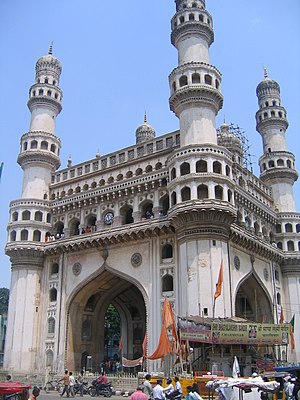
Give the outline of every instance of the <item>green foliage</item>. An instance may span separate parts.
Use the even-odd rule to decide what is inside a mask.
[[[8,310],[9,296],[9,289],[5,288],[0,288],[0,314],[7,314]]]
[[[121,323],[120,317],[118,312],[115,307],[111,304],[108,307],[105,317],[104,327],[105,331],[105,338],[110,339],[117,335],[119,337],[120,337]]]

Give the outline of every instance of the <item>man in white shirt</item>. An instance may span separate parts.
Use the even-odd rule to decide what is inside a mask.
[[[153,399],[156,400],[165,400],[165,395],[164,390],[162,386],[162,380],[158,378],[157,383],[153,389]]]

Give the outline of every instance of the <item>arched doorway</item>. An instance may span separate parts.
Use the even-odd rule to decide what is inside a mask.
[[[240,285],[237,292],[236,296],[235,305],[235,316],[243,318],[250,321],[258,322],[273,323],[274,320],[271,300],[265,290],[259,282],[255,276],[256,275],[252,274],[244,280]]]
[[[144,298],[139,288],[133,283],[107,270],[105,270],[82,287],[73,297],[69,307],[67,332],[66,355],[66,367],[76,371],[82,368],[87,368],[94,371],[99,371],[100,363],[106,359],[116,357],[118,350],[118,335],[113,336],[112,341],[107,341],[107,329],[105,329],[105,322],[109,314],[108,310],[114,309],[120,320],[120,336],[122,336],[122,352],[123,356],[129,359],[134,359],[142,356],[142,343],[145,335],[146,327],[146,310]]]

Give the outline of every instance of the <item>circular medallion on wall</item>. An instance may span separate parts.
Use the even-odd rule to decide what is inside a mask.
[[[75,263],[73,266],[72,270],[74,275],[76,276],[80,274],[82,269],[82,267],[80,263]]]
[[[142,263],[142,257],[140,253],[134,253],[131,258],[131,263],[133,267],[139,267]]]
[[[263,273],[265,280],[268,281],[269,279],[269,272],[267,268],[264,268]]]
[[[234,259],[234,265],[237,270],[241,269],[240,268],[240,260],[238,256],[235,256]]]

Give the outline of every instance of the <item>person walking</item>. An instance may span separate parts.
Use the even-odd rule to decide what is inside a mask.
[[[72,372],[69,372],[69,391],[71,396],[74,397],[75,397],[74,387],[76,382],[75,383],[75,379]]]
[[[153,388],[151,382],[150,383],[151,376],[150,374],[146,374],[145,379],[143,383],[143,390],[146,395],[147,395],[148,399],[150,399],[152,395],[153,391]]]
[[[68,398],[69,396],[69,375],[68,370],[65,370],[65,372],[64,376],[61,380],[63,381],[64,387],[63,391],[60,396],[63,397],[63,396],[66,392]]]
[[[83,377],[84,371],[80,371],[80,373],[78,375],[77,381],[79,385],[79,388],[80,396],[83,397]]]

